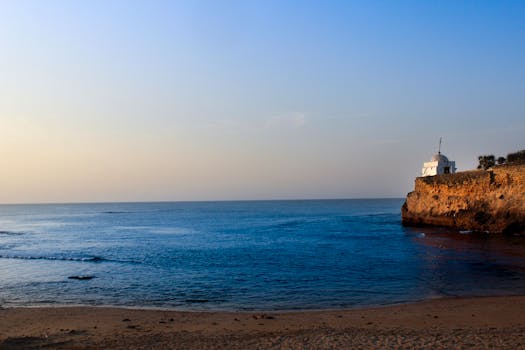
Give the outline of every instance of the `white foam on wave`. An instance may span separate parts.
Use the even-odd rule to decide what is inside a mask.
[[[196,231],[189,229],[178,227],[167,227],[163,228],[155,228],[149,231],[152,233],[157,234],[180,235],[183,235],[196,233]]]
[[[0,259],[7,259],[30,260],[49,260],[56,261],[54,260],[63,261],[70,261],[89,262],[93,262],[110,261],[110,260],[96,256],[92,257],[73,257],[51,256],[35,256],[29,255],[25,256],[19,255],[0,255]]]
[[[113,226],[113,229],[126,231],[130,230],[135,231],[141,231],[154,234],[175,235],[180,235],[193,234],[197,232],[197,231],[191,229],[180,227],[167,227],[145,226]]]

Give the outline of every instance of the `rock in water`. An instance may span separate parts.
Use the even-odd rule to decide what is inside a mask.
[[[69,276],[68,279],[83,280],[90,280],[94,278],[95,278],[95,276],[85,275],[79,275],[77,276]]]

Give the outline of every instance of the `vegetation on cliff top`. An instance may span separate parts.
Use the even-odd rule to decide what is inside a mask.
[[[476,169],[488,170],[497,164],[499,165],[508,164],[514,164],[525,163],[525,150],[521,150],[516,152],[507,154],[507,158],[501,156],[497,158],[493,155],[480,155],[478,158],[479,164]]]
[[[523,150],[513,153],[507,155],[507,163],[525,163],[525,150]]]

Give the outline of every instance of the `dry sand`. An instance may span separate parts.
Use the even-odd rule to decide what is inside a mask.
[[[403,305],[355,310],[347,310],[263,313],[259,312],[189,312],[87,307],[25,308],[0,309],[0,349],[258,349],[466,349],[525,349],[525,296],[512,297],[460,298],[435,300]]]

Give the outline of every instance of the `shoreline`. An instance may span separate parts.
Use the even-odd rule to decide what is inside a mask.
[[[270,311],[192,311],[137,309],[99,306],[23,307],[0,309],[0,349],[28,349],[46,347],[61,349],[89,349],[104,348],[127,349],[201,348],[226,349],[265,348],[399,348],[444,348],[460,346],[464,348],[503,348],[514,349],[525,348],[525,296],[494,296],[490,297],[465,297],[439,298],[412,303],[339,310]]]
[[[525,294],[497,294],[495,295],[478,295],[456,296],[439,296],[423,299],[382,304],[356,305],[351,307],[331,308],[283,309],[227,309],[213,308],[207,309],[176,307],[137,306],[117,305],[106,304],[102,305],[78,304],[35,304],[10,306],[0,304],[0,310],[19,309],[66,309],[70,308],[99,309],[116,309],[146,311],[179,312],[188,313],[228,313],[232,314],[255,313],[265,313],[270,314],[274,313],[285,314],[292,313],[343,312],[369,310],[411,305],[442,300],[470,300],[490,298],[508,298],[521,297],[525,298]]]

